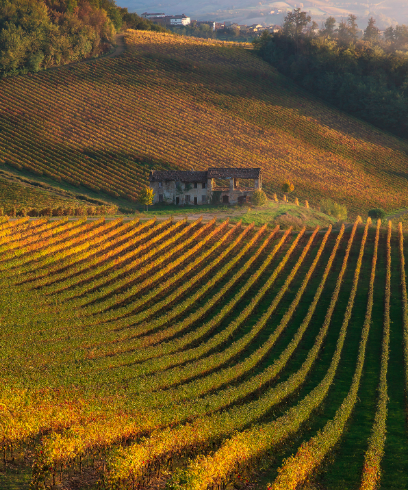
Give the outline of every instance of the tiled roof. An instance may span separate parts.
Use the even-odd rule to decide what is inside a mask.
[[[149,182],[168,181],[197,182],[205,182],[209,179],[213,178],[226,179],[230,178],[253,179],[259,179],[261,170],[260,168],[211,168],[207,171],[159,171],[151,170],[149,177]]]
[[[149,177],[149,182],[166,181],[170,181],[195,182],[207,182],[207,171],[151,171]]]
[[[214,178],[225,179],[230,178],[255,179],[259,179],[261,170],[260,168],[210,168],[208,171],[208,178]]]

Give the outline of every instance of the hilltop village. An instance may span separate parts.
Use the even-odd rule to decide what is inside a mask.
[[[276,24],[265,25],[257,23],[249,25],[234,23],[230,21],[218,22],[210,20],[208,21],[201,21],[195,20],[184,14],[168,15],[162,12],[145,12],[140,16],[166,28],[188,27],[197,28],[204,32],[213,32],[229,34],[239,36],[258,35],[265,31],[271,33],[278,32],[282,27]],[[282,10],[277,9],[275,14],[282,14]],[[275,11],[271,11],[271,13],[275,13]]]

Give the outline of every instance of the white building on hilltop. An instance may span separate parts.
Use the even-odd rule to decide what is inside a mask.
[[[192,22],[191,21],[190,17],[185,16],[185,14],[181,14],[183,15],[179,15],[171,16],[170,19],[170,26],[185,26],[190,24]]]

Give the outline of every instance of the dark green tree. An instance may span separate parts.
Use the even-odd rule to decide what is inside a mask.
[[[380,34],[380,30],[376,27],[376,23],[375,18],[371,17],[368,22],[367,28],[365,29],[364,34],[364,40],[368,41],[372,43],[375,43],[379,41]]]
[[[283,33],[287,36],[293,38],[295,41],[298,49],[299,39],[303,31],[306,27],[311,21],[311,17],[306,12],[302,12],[300,8],[298,8],[288,13],[284,20],[283,29]]]

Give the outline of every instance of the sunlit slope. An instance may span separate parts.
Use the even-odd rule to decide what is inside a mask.
[[[270,192],[277,191],[286,177],[294,181],[296,195],[316,204],[324,196],[346,204],[353,213],[362,213],[376,205],[390,210],[408,205],[406,170],[408,163],[408,142],[397,139],[328,106],[298,89],[250,50],[188,38],[130,30],[126,37],[129,50],[119,58],[102,60],[33,75],[7,79],[0,81],[0,162],[35,171],[52,177],[132,199],[146,182],[150,168],[206,169],[211,166],[234,166],[263,167],[264,188]]]

